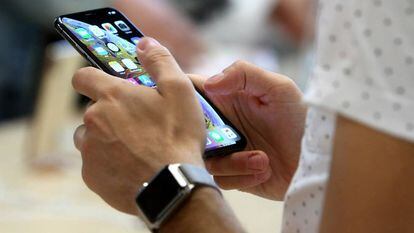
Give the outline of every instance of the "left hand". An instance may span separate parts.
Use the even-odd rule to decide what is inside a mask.
[[[208,79],[198,76],[191,76],[195,84],[221,111],[246,137],[248,143],[246,149],[251,151],[238,152],[228,156],[212,158],[206,161],[206,166],[210,173],[214,175],[215,182],[223,189],[237,189],[273,200],[282,200],[297,168],[300,152],[300,145],[305,123],[306,107],[302,101],[302,93],[291,79],[285,76],[267,71],[247,62],[240,61],[225,69],[223,73]]]
[[[73,86],[78,92],[91,98],[95,103],[88,107],[84,116],[84,124],[76,130],[74,138],[76,147],[81,151],[83,161],[82,174],[84,180],[88,187],[99,195],[111,206],[121,211],[132,214],[137,214],[137,209],[134,200],[140,186],[158,172],[163,166],[173,163],[188,163],[203,166],[202,154],[205,146],[205,124],[201,108],[196,97],[192,83],[179,67],[167,49],[151,38],[144,38],[138,45],[137,49],[139,58],[144,67],[157,84],[158,88],[154,89],[142,86],[134,86],[127,81],[107,74],[94,68],[85,68],[78,71],[73,78]]]

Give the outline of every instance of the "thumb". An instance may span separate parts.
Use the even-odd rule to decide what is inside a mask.
[[[163,46],[156,40],[152,38],[148,37],[141,39],[137,46],[137,54],[140,61],[145,69],[151,77],[157,84],[158,90],[161,94],[165,94],[169,91],[177,89],[171,86],[187,83],[191,84],[190,80],[186,76],[181,69],[171,54],[168,49]]]
[[[273,74],[245,61],[238,61],[233,64],[227,68],[221,73],[206,80],[204,87],[205,91],[211,94],[218,94],[225,95],[233,93],[239,91],[246,91],[253,95],[258,96],[263,95],[270,85],[275,81],[273,77],[276,74]]]

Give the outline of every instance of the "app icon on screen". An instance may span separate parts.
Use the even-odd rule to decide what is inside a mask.
[[[130,39],[132,40],[131,41],[136,45],[139,43],[140,39],[139,37],[134,37]]]
[[[119,63],[115,61],[112,61],[108,63],[110,67],[114,70],[119,73],[120,72],[126,71],[125,70]]]
[[[139,84],[134,78],[130,78],[126,80],[129,81],[131,83],[135,85],[139,85]]]
[[[130,29],[126,23],[125,22],[120,20],[121,21],[116,21],[114,22],[117,27],[123,31],[130,31]]]
[[[137,69],[138,67],[132,60],[128,59],[122,59],[122,62],[128,69],[133,70]]]
[[[119,32],[117,30],[112,24],[108,23],[103,23],[101,26],[107,31],[108,31],[115,34],[115,33]]]
[[[76,33],[84,39],[88,39],[92,38],[92,35],[90,34],[89,33],[86,29],[82,28],[77,28],[75,31]]]
[[[102,47],[98,46],[96,47],[94,47],[95,52],[98,54],[102,56],[105,56],[109,54],[109,52]]]
[[[142,84],[149,87],[152,87],[156,85],[151,79],[148,75],[144,74],[142,75],[140,75],[138,79],[139,79]]]
[[[110,42],[105,45],[112,51],[115,52],[119,52],[120,51],[119,47],[114,44],[115,43]]]
[[[207,136],[206,142],[206,146],[208,146],[212,144],[212,142]]]
[[[214,131],[209,132],[209,136],[215,141],[217,142],[221,142],[225,140],[224,139],[217,131],[213,130]]]
[[[97,26],[95,25],[91,26],[90,25],[89,29],[96,37],[101,38],[105,36],[105,32]]]
[[[232,129],[225,127],[226,128],[222,128],[221,130],[228,139],[236,139],[237,137],[237,136],[233,131]]]
[[[125,40],[120,40],[119,42],[120,46],[124,48],[129,54],[134,55],[135,55],[136,51],[136,46],[133,44]]]

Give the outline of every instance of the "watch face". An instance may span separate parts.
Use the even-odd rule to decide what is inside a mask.
[[[137,204],[141,210],[146,216],[150,222],[154,222],[158,220],[159,216],[162,212],[180,193],[183,189],[168,169],[167,167],[160,172],[138,196],[136,200]]]

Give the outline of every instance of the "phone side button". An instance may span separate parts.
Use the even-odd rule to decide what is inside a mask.
[[[89,62],[95,67],[99,69],[101,69],[97,63],[88,55],[85,53],[84,54]]]

